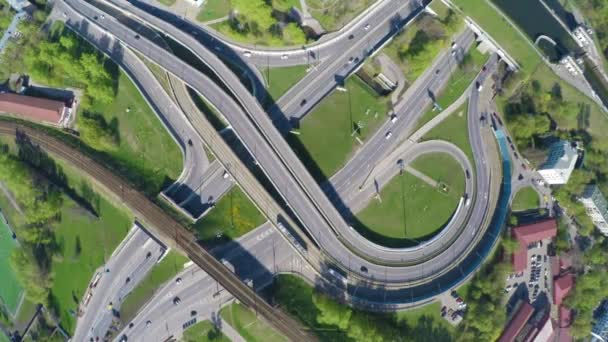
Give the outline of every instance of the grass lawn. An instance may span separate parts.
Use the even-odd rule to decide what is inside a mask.
[[[449,11],[449,7],[448,7],[440,0],[432,0],[428,7],[434,11],[440,18],[444,18],[448,15]]]
[[[0,35],[2,35],[6,29],[7,29],[10,24],[15,13],[6,1],[0,1]]]
[[[356,215],[357,221],[355,227],[360,233],[372,241],[389,247],[408,246],[428,239],[437,234],[450,219],[464,191],[464,173],[458,163],[446,154],[429,154],[415,159],[411,166],[421,172],[447,185],[449,189],[447,193],[441,191],[437,188],[432,187],[418,178],[406,172],[393,178],[381,191],[382,203],[374,199],[366,208]]]
[[[70,332],[74,331],[76,318],[70,314],[71,309],[76,311],[78,304],[84,293],[97,268],[104,264],[127,233],[132,224],[131,218],[123,211],[112,205],[109,201],[102,197],[99,200],[99,218],[95,218],[66,196],[64,196],[64,203],[61,214],[61,222],[55,225],[55,234],[57,241],[61,247],[61,256],[54,256],[52,264],[54,282],[51,292],[51,302],[55,305],[60,316],[62,326]],[[80,253],[76,247],[77,243],[81,246]]]
[[[458,68],[456,70],[451,76],[446,85],[436,96],[436,101],[440,106],[441,108],[445,109],[459,98],[473,81],[487,59],[486,55],[480,53],[476,48],[472,48],[468,53],[473,63],[471,66]],[[416,129],[421,127],[441,112],[429,108],[418,120],[416,124]]]
[[[228,15],[230,11],[230,0],[206,0],[196,18],[197,21],[201,22],[205,22],[216,19],[224,17]]]
[[[385,53],[400,67],[409,83],[413,83],[433,62],[435,58],[442,50],[448,46],[450,40],[449,37],[451,34],[441,20],[446,17],[440,14],[438,18],[428,14],[424,14],[418,17],[406,28],[397,34],[393,39],[382,51]],[[442,39],[432,39],[422,45],[425,47],[421,53],[415,56],[403,56],[403,54],[410,46],[418,32],[438,31],[442,29],[444,33]],[[445,10],[447,16],[447,6],[440,4]],[[432,23],[433,28],[429,28],[429,23]]]
[[[177,1],[175,0],[157,0],[162,4],[167,6],[171,6]]]
[[[300,122],[299,135],[289,135],[288,140],[306,166],[318,182],[322,182],[329,178],[345,164],[358,146],[357,137],[363,142],[374,134],[379,125],[385,121],[388,108],[386,98],[380,97],[357,76],[352,76],[346,82],[347,92],[335,91],[320,102],[318,106]],[[356,125],[363,128],[356,135],[352,135]]]
[[[171,180],[175,180],[179,175],[183,166],[182,155],[177,145],[138,90],[125,73],[121,71],[118,80],[118,88],[116,98],[109,105],[94,105],[88,110],[102,114],[108,123],[116,122],[120,140],[118,149],[114,151],[107,151],[107,154],[130,170],[146,180],[146,188],[153,192],[158,192]]]
[[[435,140],[444,140],[452,143],[459,147],[467,156],[472,164],[474,160],[474,158],[469,139],[468,128],[468,121],[467,114],[468,102],[457,109],[441,123],[436,126],[421,139],[422,141]]]
[[[136,316],[137,311],[151,299],[160,286],[169,280],[182,270],[185,263],[188,262],[188,258],[175,251],[170,251],[161,262],[154,266],[151,271],[146,277],[126,298],[121,307],[121,320],[126,323]]]
[[[295,66],[276,68],[265,68],[262,71],[268,85],[268,92],[272,99],[276,101],[288,90],[306,75],[307,65],[299,65]]]
[[[285,337],[280,334],[270,326],[256,317],[255,313],[245,307],[241,304],[234,303],[224,308],[220,311],[221,317],[225,320],[248,342],[264,342],[287,341]]]
[[[344,26],[376,1],[374,0],[352,0],[346,1],[324,0],[306,0],[308,9],[312,16],[318,20],[326,31],[332,31],[338,30]]]
[[[23,290],[19,284],[10,264],[10,256],[12,252],[17,246],[17,242],[13,239],[12,234],[0,209],[0,279],[3,279],[0,283],[0,305],[4,305],[10,312],[13,316],[15,313]]]
[[[539,207],[540,201],[539,195],[533,187],[528,186],[519,190],[516,194],[512,202],[511,209],[514,211],[523,211],[531,209],[535,209]]]
[[[234,187],[218,201],[213,209],[193,226],[198,238],[207,243],[216,244],[235,239],[248,232],[265,222],[265,218],[239,187]],[[217,238],[218,234],[221,237]]]
[[[526,37],[519,34],[516,29],[509,24],[501,15],[490,6],[486,0],[453,0],[453,3],[457,5],[467,16],[469,16],[478,24],[502,47],[514,58],[526,74],[530,74],[541,61],[541,58],[531,46]]]
[[[425,319],[430,321],[432,328],[445,329],[451,333],[455,333],[455,328],[446,320],[442,318],[440,314],[441,306],[441,302],[437,301],[425,306],[404,311],[400,311],[396,313],[397,319],[400,322],[406,322],[408,326],[417,326],[421,320]]]
[[[183,335],[181,341],[186,342],[209,342],[213,341],[222,342],[231,342],[222,332],[217,330],[210,321],[202,321],[193,325],[183,332]]]

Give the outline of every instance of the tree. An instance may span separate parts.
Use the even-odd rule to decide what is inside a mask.
[[[42,304],[48,307],[50,290],[52,284],[52,276],[44,270],[40,268],[32,251],[29,247],[24,246],[14,250],[10,259],[11,266],[19,282],[24,288],[26,298],[32,302]]]

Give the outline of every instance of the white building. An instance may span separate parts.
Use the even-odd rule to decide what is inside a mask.
[[[597,185],[593,184],[586,187],[584,192],[580,199],[584,206],[585,206],[587,215],[591,218],[594,224],[603,234],[608,236],[608,203]],[[607,319],[608,321],[608,314]]]
[[[577,150],[569,141],[560,141],[553,144],[550,148],[549,155],[545,163],[541,165],[538,171],[539,173],[548,184],[556,185],[561,184],[566,184],[575,166],[578,156]]]

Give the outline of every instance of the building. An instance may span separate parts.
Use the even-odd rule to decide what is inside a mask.
[[[608,342],[608,310],[605,304],[601,308],[601,312],[595,320],[595,322],[591,332],[592,337],[590,342]]]
[[[538,331],[536,335],[528,341],[539,342],[544,342],[553,341],[555,337],[554,325],[549,315],[546,315],[544,319],[544,323],[540,326]]]
[[[31,5],[29,1],[27,0],[7,0],[7,1],[12,8],[16,11],[18,12]]]
[[[559,277],[555,278],[554,282],[553,291],[553,301],[556,306],[560,306],[562,304],[563,300],[572,288],[574,284],[574,276],[571,274],[566,274]]]
[[[559,141],[551,145],[547,160],[542,164],[538,170],[539,173],[548,184],[566,184],[575,166],[578,156],[577,150],[569,141]]]
[[[557,224],[555,219],[553,218],[530,224],[519,226],[512,229],[512,235],[519,243],[519,249],[512,255],[514,272],[518,273],[524,271],[527,265],[528,253],[528,246],[539,241],[547,239],[551,239],[555,237],[557,233]]]
[[[510,342],[515,341],[518,336],[534,312],[534,307],[526,301],[522,301],[519,307],[507,325],[498,341],[499,342]]]
[[[67,107],[64,102],[35,97],[9,93],[4,93],[0,95],[0,112],[15,116],[24,119],[52,125],[61,126],[66,121],[70,114],[71,109]]]
[[[608,235],[608,203],[597,185],[594,184],[588,185],[580,198],[580,202],[585,206],[587,215],[590,217],[594,224],[604,235]]]

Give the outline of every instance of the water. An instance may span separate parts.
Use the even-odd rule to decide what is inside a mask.
[[[543,51],[549,51],[548,58],[555,54],[563,55],[569,52],[577,53],[578,49],[577,45],[568,32],[551,14],[541,3],[539,0],[492,0],[511,20],[515,22],[522,31],[526,33],[533,42],[541,35],[547,35],[557,43],[556,51],[552,52],[550,46],[546,45],[542,47]]]

